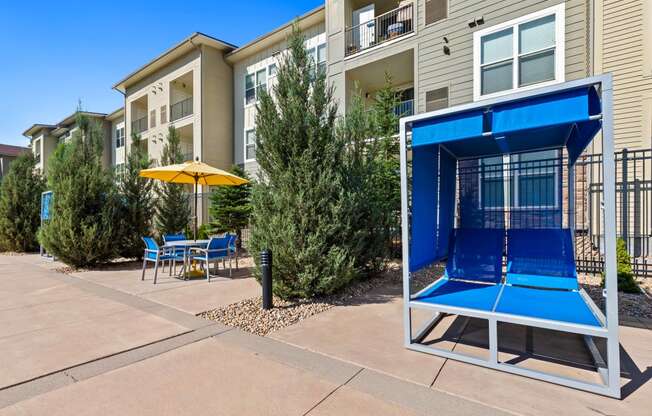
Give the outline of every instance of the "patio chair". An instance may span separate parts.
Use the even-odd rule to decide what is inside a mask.
[[[206,278],[210,283],[210,263],[212,262],[217,270],[218,268],[219,261],[225,262],[228,258],[229,262],[229,277],[232,277],[231,258],[229,245],[231,241],[231,237],[227,235],[222,237],[213,237],[210,239],[206,249],[194,247],[190,249],[190,261],[196,261],[202,263],[202,267],[205,267],[206,273]]]
[[[238,262],[237,237],[238,236],[235,234],[227,233],[226,236],[229,236],[230,238],[228,245],[229,251],[229,256],[235,258],[236,269],[237,271],[239,269]]]
[[[185,240],[187,239],[185,234],[183,233],[179,233],[175,234],[164,234],[163,237],[164,245],[168,244],[168,242],[175,241],[180,241]],[[185,254],[185,249],[180,247],[175,249],[174,251],[176,256],[184,256]],[[176,274],[176,263],[174,267],[174,271]]]
[[[154,269],[154,279],[153,283],[156,284],[159,264],[162,264],[164,269],[165,263],[163,262],[170,261],[170,266],[174,266],[176,270],[176,261],[179,260],[183,261],[183,256],[179,256],[174,253],[174,251],[169,248],[161,248],[152,237],[142,237],[146,247],[144,252],[143,261],[143,266],[141,280],[144,280],[147,262],[152,262],[155,264]],[[172,267],[169,267],[169,274],[172,275]]]

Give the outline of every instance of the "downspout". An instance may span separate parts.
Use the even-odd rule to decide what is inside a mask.
[[[125,125],[125,133],[126,131],[127,119],[126,114],[127,116],[126,95],[126,89],[125,92],[124,92],[114,87],[113,88],[111,88],[115,90],[123,95],[123,117]],[[123,162],[126,167],[127,159],[127,152],[129,147],[127,146],[126,145],[126,141],[127,137],[125,137],[125,141],[124,158]],[[111,140],[112,144],[113,142],[113,137]]]

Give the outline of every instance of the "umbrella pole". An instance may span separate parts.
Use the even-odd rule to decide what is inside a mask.
[[[197,229],[198,217],[197,206],[197,202],[198,194],[197,196],[198,190],[198,178],[199,177],[195,176],[195,193],[194,198],[195,196],[194,205],[194,239],[196,242],[197,238]]]

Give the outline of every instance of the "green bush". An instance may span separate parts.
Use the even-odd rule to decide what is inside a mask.
[[[640,293],[640,289],[635,279],[631,266],[631,258],[628,252],[625,240],[620,237],[617,241],[617,262],[618,290],[627,293]],[[602,286],[605,287],[605,277],[603,273]]]
[[[37,234],[40,223],[40,204],[41,194],[45,189],[45,183],[40,174],[35,170],[36,160],[31,152],[27,152],[14,160],[0,187],[0,249],[21,252],[33,251],[38,249]]]
[[[51,211],[51,219],[42,226],[38,235],[41,243],[47,251],[69,265],[76,267],[85,267],[108,261],[117,257],[121,233],[121,224],[119,220],[120,204],[112,171],[102,168],[102,150],[103,132],[101,126],[79,113],[77,117],[78,130],[74,133],[70,143],[60,144],[48,161],[47,179],[49,188],[53,191]]]
[[[153,197],[154,182],[139,175],[140,170],[149,168],[152,162],[146,152],[141,148],[139,136],[133,134],[131,150],[127,159],[123,176],[119,178],[118,186],[121,199],[121,235],[118,246],[120,257],[142,259],[144,252],[144,244],[141,237],[151,235],[153,218],[155,213]]]
[[[376,146],[368,146],[368,119],[363,117],[348,120],[340,129],[336,125],[337,108],[333,101],[331,88],[327,86],[325,74],[317,71],[304,46],[304,37],[296,30],[288,39],[289,53],[280,64],[272,97],[262,90],[256,118],[258,181],[253,185],[250,248],[254,253],[267,248],[273,250],[274,262],[273,292],[282,298],[309,297],[332,293],[379,267],[378,255],[383,252],[384,240],[376,235],[378,214],[375,204],[378,199],[371,193],[372,177],[377,168]],[[358,132],[353,128],[356,123],[362,123],[363,130]],[[255,274],[260,278],[260,270],[256,267]]]

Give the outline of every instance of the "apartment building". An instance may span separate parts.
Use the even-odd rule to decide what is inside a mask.
[[[59,143],[68,142],[79,128],[76,121],[77,115],[80,113],[89,118],[90,120],[99,124],[103,133],[103,151],[102,162],[104,167],[108,167],[115,166],[117,162],[113,148],[116,145],[112,139],[114,137],[113,132],[117,125],[124,122],[120,110],[116,110],[109,116],[104,113],[82,111],[78,111],[71,114],[57,123],[53,124],[34,124],[22,133],[24,136],[30,139],[30,146],[34,155],[37,159],[37,167],[44,175],[47,171],[48,159],[54,151]]]
[[[130,149],[133,135],[140,136],[140,145],[144,147],[155,165],[159,165],[169,126],[174,126],[179,133],[185,160],[199,160],[221,169],[229,169],[233,162],[233,68],[225,61],[225,55],[235,49],[234,45],[200,33],[195,33],[116,83],[113,88],[125,96],[124,116],[123,145]],[[201,223],[206,221],[207,201],[204,197],[197,214]],[[201,193],[209,193],[208,187],[202,187]],[[115,153],[125,155],[124,150]]]
[[[8,172],[11,164],[15,159],[23,153],[29,151],[29,148],[24,147],[5,144],[0,144],[0,183]]]

